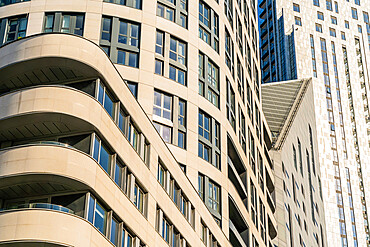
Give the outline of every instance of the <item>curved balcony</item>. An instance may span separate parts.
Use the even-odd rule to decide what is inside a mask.
[[[37,243],[37,246],[90,246],[92,242],[98,246],[112,246],[112,244],[86,220],[80,217],[71,214],[49,210],[41,209],[24,209],[20,210],[4,212],[0,213],[0,226],[1,230],[0,241],[0,245],[11,246],[33,246],[32,243]],[[12,224],[8,224],[11,222],[17,222],[17,228]]]
[[[27,212],[42,210],[53,211],[74,215],[87,219],[87,209],[82,205],[86,205],[85,194],[90,191],[106,205],[106,211],[110,208],[126,223],[132,227],[133,232],[140,232],[140,229],[143,225],[149,227],[148,222],[132,202],[121,190],[103,169],[97,163],[92,157],[74,148],[64,147],[58,144],[41,144],[39,143],[20,146],[4,149],[0,151],[0,162],[1,164],[0,175],[2,182],[0,186],[0,197],[5,204],[4,210],[0,211],[0,216],[16,211],[22,211],[27,210]],[[2,224],[6,226],[12,221],[7,221]],[[51,198],[46,202],[44,202],[44,198]],[[24,198],[29,198],[24,204]],[[0,237],[0,242],[4,240]],[[59,225],[65,225],[63,222]],[[54,242],[58,239],[52,239]],[[126,214],[130,211],[130,215]]]

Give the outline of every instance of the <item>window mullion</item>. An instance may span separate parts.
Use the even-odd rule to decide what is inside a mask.
[[[172,139],[172,143],[176,145],[178,145],[178,140],[179,122],[178,118],[179,114],[179,98],[174,96],[172,98],[172,116],[173,122],[172,120],[173,126],[173,128],[172,133],[173,131]]]
[[[170,45],[170,41],[171,37],[170,34],[165,32],[164,35],[164,41],[163,45],[164,45],[163,49],[164,59],[164,71],[163,75],[168,78],[169,76],[169,61]]]
[[[59,32],[61,31],[62,21],[62,13],[60,12],[56,12],[54,16],[53,32]]]
[[[76,15],[70,15],[70,20],[69,33],[74,34],[74,33],[76,26],[76,17],[77,19]]]
[[[117,47],[119,47],[118,40],[119,31],[119,27],[120,23],[119,18],[115,17],[112,18],[111,27],[111,33],[110,44],[111,48],[110,55],[112,61],[116,63],[117,61]]]

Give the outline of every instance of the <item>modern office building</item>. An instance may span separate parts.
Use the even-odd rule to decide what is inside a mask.
[[[278,236],[276,245],[280,247],[291,246],[330,246],[326,238],[325,211],[323,203],[319,157],[316,120],[318,112],[311,109],[315,109],[314,92],[315,84],[320,82],[315,79],[297,80],[262,84],[263,110],[273,136],[273,147],[270,152],[275,168],[276,202],[276,217],[278,225]]]
[[[172,0],[64,0],[0,0],[0,245],[5,246],[179,246],[183,247],[214,246],[272,246],[277,233],[273,164],[268,152],[271,147],[271,135],[262,111],[258,43],[257,3],[253,1]]]
[[[367,179],[370,173],[370,133],[369,94],[370,25],[369,20],[370,6],[369,1],[352,0],[348,1],[320,0],[306,1],[277,1],[263,0],[258,3],[260,8],[261,58],[262,81],[266,83],[272,81],[313,78],[314,83],[314,105],[317,141],[319,150],[317,167],[320,167],[325,212],[326,232],[329,246],[370,246],[369,223],[370,183]]]

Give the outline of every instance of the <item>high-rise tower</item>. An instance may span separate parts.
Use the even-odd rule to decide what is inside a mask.
[[[264,83],[281,80],[312,78],[314,89],[314,107],[310,110],[315,113],[316,131],[318,142],[319,158],[326,222],[327,237],[329,246],[370,246],[369,223],[370,183],[365,179],[369,176],[370,152],[370,128],[369,89],[370,27],[369,18],[370,6],[369,1],[352,0],[344,1],[325,0],[295,1],[276,1],[264,0],[260,1],[261,61],[262,79]]]
[[[0,244],[12,246],[122,246],[126,247],[153,246],[271,246],[276,234],[273,164],[268,153],[271,145],[269,129],[261,110],[257,1],[174,0],[64,0],[0,0]]]

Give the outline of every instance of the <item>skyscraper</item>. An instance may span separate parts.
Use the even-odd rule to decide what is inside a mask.
[[[258,45],[257,1],[171,0],[64,0],[0,0],[0,244],[12,246],[168,246],[194,247],[203,246],[271,246],[276,235],[273,163],[267,151],[271,148],[271,135],[262,111],[260,83],[261,78]]]
[[[302,79],[312,77],[314,88],[314,106],[311,110],[315,112],[316,132],[318,143],[318,160],[320,167],[326,223],[326,232],[329,246],[370,246],[368,215],[370,184],[366,179],[369,173],[370,151],[369,147],[370,143],[369,92],[370,88],[369,79],[370,31],[369,17],[370,5],[368,1],[335,1],[331,0],[295,1],[274,1],[264,0],[259,3],[260,10],[261,58],[262,81],[266,83],[281,80]]]

